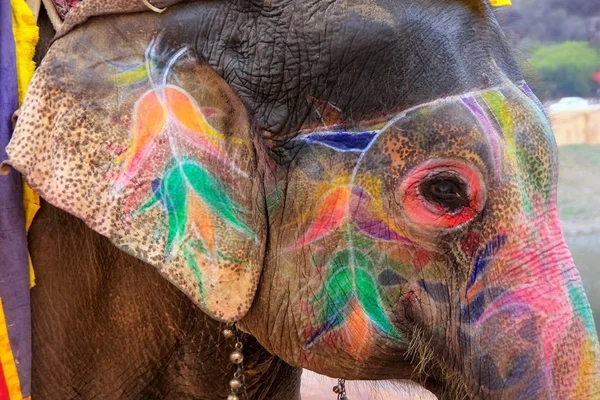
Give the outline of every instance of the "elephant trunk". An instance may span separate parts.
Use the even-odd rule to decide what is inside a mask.
[[[589,303],[584,292],[580,278],[559,226],[556,210],[522,225],[522,229],[511,231],[512,239],[504,235],[495,235],[478,254],[461,300],[457,344],[468,379],[468,390],[474,398],[547,399],[583,399],[600,398],[600,373],[598,339]]]

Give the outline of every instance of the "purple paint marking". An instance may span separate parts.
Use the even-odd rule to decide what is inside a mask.
[[[465,294],[466,298],[469,291],[475,283],[478,277],[485,272],[489,265],[493,262],[494,258],[506,242],[506,235],[497,235],[487,242],[483,250],[479,251],[475,259],[474,267],[469,278]]]
[[[352,220],[357,228],[362,232],[373,238],[388,241],[402,243],[415,246],[414,242],[398,233],[385,221],[378,217],[373,213],[369,211],[370,203],[375,201],[370,195],[361,188],[355,186],[352,190],[352,197],[350,203],[350,213],[352,216]]]
[[[533,94],[533,92],[530,87],[529,87],[527,83],[523,83],[521,86],[521,88],[525,93],[529,94]]]
[[[501,162],[499,137],[503,137],[503,134],[498,132],[494,127],[483,110],[479,105],[475,99],[469,96],[460,97],[462,102],[478,120],[488,138],[490,145],[495,166],[495,174],[496,178],[500,178],[502,167]]]
[[[546,111],[543,105],[540,100],[539,100],[535,94],[528,85],[527,83],[523,83],[520,87],[523,92],[532,100],[545,115],[547,115]]]

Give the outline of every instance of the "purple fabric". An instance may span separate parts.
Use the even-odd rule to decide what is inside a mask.
[[[20,174],[13,170],[8,176],[0,176],[0,298],[3,304],[10,342],[19,375],[23,397],[30,396],[31,344],[30,298],[29,272],[21,180]],[[10,1],[0,0],[0,162],[7,158],[5,148],[12,136],[11,117],[18,107],[18,92],[15,53],[15,45],[12,28],[12,18]]]

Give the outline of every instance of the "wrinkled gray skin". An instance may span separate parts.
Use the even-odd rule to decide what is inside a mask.
[[[92,231],[74,217],[44,202],[29,235],[32,260],[36,268],[36,287],[32,290],[33,354],[33,381],[32,392],[37,399],[213,399],[226,397],[228,385],[234,371],[228,359],[232,346],[231,340],[227,341],[220,335],[225,326],[208,317],[177,289],[160,276],[154,269],[115,248],[107,239]],[[300,370],[286,364],[260,346],[253,337],[244,337],[247,377],[251,387],[249,392],[253,399],[292,399],[299,397]]]
[[[176,35],[182,42],[197,43],[196,51],[214,68],[243,100],[258,130],[264,132],[273,156],[281,166],[287,163],[285,145],[301,125],[314,118],[306,101],[307,93],[341,107],[347,120],[408,107],[451,95],[494,86],[507,78],[515,82],[522,79],[487,2],[464,0],[390,0],[377,2],[391,12],[375,15],[358,11],[347,13],[347,5],[361,5],[355,0],[299,1],[282,0],[264,1],[199,2],[184,6],[187,23],[167,28],[170,35]],[[233,369],[226,359],[231,347],[218,335],[223,326],[208,318],[183,295],[149,267],[122,252],[73,217],[45,203],[30,230],[30,248],[38,283],[32,292],[33,314],[33,395],[39,399],[203,399],[225,398]],[[300,369],[290,366],[262,348],[253,337],[245,337],[247,379],[251,399],[299,399]],[[285,344],[286,329],[274,315],[266,315],[272,328]],[[412,366],[404,361],[397,376],[411,377]],[[435,392],[440,390],[436,380],[422,382]],[[260,282],[258,296],[262,295],[269,282]]]

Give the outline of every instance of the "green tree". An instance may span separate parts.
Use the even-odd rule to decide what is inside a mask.
[[[593,73],[600,70],[600,52],[585,42],[565,42],[546,46],[542,46],[533,51],[529,62],[532,69],[546,87],[550,88],[553,96],[590,96],[599,85],[593,81]]]

